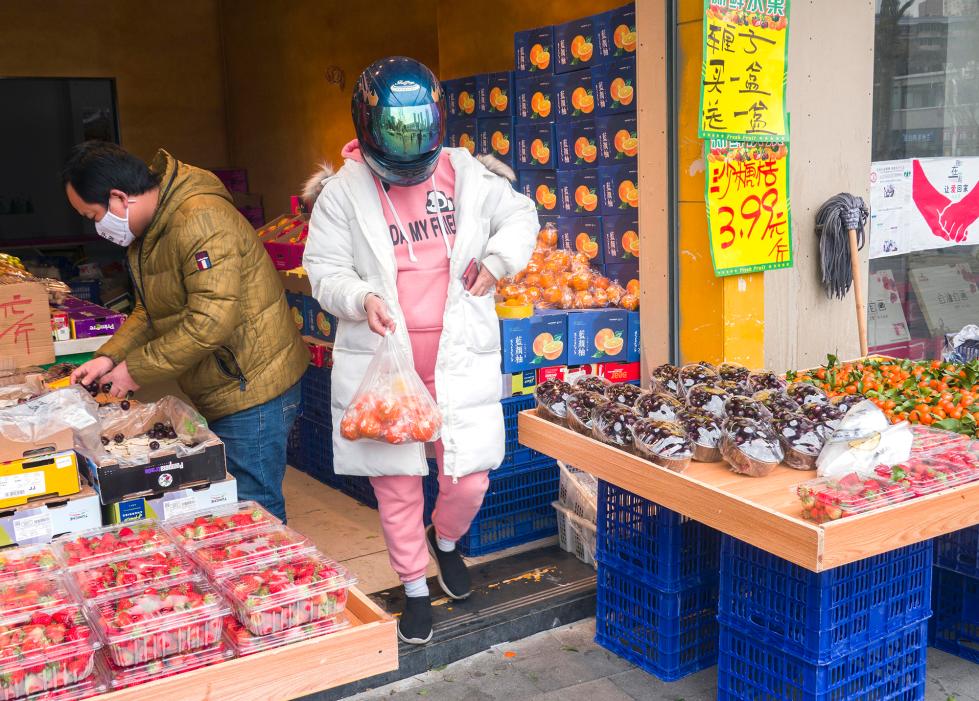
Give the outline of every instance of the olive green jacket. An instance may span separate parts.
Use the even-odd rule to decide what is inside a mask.
[[[229,194],[214,174],[178,161],[161,149],[149,167],[160,177],[160,201],[148,229],[126,251],[138,302],[132,314],[99,353],[119,363],[125,360],[134,382],[142,385],[175,378],[206,419],[213,420],[272,400],[294,385],[308,366],[309,356],[289,312],[282,283],[253,228],[234,207]]]

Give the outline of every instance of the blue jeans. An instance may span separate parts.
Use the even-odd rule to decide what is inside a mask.
[[[282,484],[285,472],[287,440],[297,415],[301,394],[300,384],[298,383],[281,395],[264,403],[219,419],[209,424],[211,430],[221,438],[225,445],[229,472],[236,478],[239,500],[255,500],[280,519],[286,520],[285,502],[282,492]]]

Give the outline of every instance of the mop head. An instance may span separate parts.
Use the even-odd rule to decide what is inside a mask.
[[[846,193],[841,193],[828,200],[816,213],[816,230],[820,249],[822,282],[828,297],[845,298],[852,284],[852,274],[848,231],[852,229],[856,229],[858,248],[862,249],[865,243],[865,224],[869,216],[869,209],[862,198]]]

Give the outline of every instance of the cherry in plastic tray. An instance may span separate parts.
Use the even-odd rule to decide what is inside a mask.
[[[314,546],[307,538],[285,526],[279,526],[199,543],[187,548],[192,559],[211,576],[217,578],[224,577],[244,568],[250,568],[263,561],[297,554],[314,550]]]
[[[344,567],[314,551],[261,564],[241,570],[221,581],[218,586],[233,608],[238,619],[253,635],[268,635],[342,613],[346,606],[348,590],[356,581]]]
[[[158,523],[154,520],[147,519],[83,532],[64,536],[56,540],[54,545],[64,563],[69,567],[84,565],[111,559],[125,553],[145,552],[172,544],[171,540],[161,529]]]
[[[49,576],[59,569],[60,564],[51,546],[45,544],[11,548],[0,551],[0,582],[37,576]]]
[[[178,543],[187,544],[235,534],[239,534],[281,524],[281,521],[254,501],[245,501],[193,513],[177,519],[171,519],[166,524],[166,530]]]
[[[328,618],[323,618],[310,623],[299,625],[267,635],[255,635],[234,617],[230,616],[225,619],[225,635],[238,657],[252,654],[332,633],[348,628],[351,623],[343,616],[336,616]]]
[[[235,653],[231,646],[222,638],[216,644],[209,647],[166,657],[127,667],[120,667],[109,662],[108,666],[111,678],[110,684],[113,690],[126,688],[223,662],[233,658]]]
[[[105,646],[111,662],[116,665],[126,667],[165,657],[215,645],[220,639],[222,620],[230,611],[213,587],[200,578],[193,578],[160,587],[153,587],[95,600],[89,604],[89,618]]]
[[[930,494],[974,481],[979,480],[979,456],[971,443],[969,447],[956,445],[922,454],[913,454],[906,462],[888,466],[880,466],[875,469],[877,475],[905,486],[918,496]]]
[[[820,478],[806,482],[798,486],[796,490],[803,507],[803,517],[818,523],[822,523],[866,512],[906,500],[916,495],[904,485],[874,477],[862,478],[853,472],[838,479]]]
[[[159,586],[193,575],[195,571],[193,565],[182,552],[173,546],[144,553],[128,553],[114,559],[93,564],[83,568],[79,567],[72,570],[70,575],[81,597],[85,599],[92,599],[128,590],[136,587]]]

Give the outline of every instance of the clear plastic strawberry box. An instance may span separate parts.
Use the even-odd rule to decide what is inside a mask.
[[[126,688],[223,662],[233,658],[236,653],[223,637],[214,646],[178,654],[127,667],[120,667],[108,662],[111,689],[116,690]]]
[[[231,611],[216,590],[202,578],[195,577],[160,587],[152,587],[94,600],[87,603],[88,616],[95,630],[105,647],[110,661],[117,666],[126,667],[215,645],[220,640],[223,619]]]
[[[24,698],[80,698],[70,695],[71,688],[81,684],[93,675],[95,651],[100,647],[76,603],[72,602],[65,605],[0,617],[0,701]]]
[[[144,588],[151,585],[158,587],[193,575],[195,571],[193,564],[184,553],[174,546],[171,546],[148,552],[127,553],[113,559],[72,569],[69,574],[72,584],[82,599],[93,599],[122,592],[134,588]]]
[[[0,619],[7,619],[38,611],[60,609],[74,604],[75,600],[62,578],[57,576],[7,580],[0,583]]]
[[[961,434],[915,423],[911,426],[912,436],[912,455],[924,452],[953,447],[969,442],[969,438]]]
[[[344,611],[347,602],[348,588],[357,582],[344,567],[316,551],[260,563],[237,571],[232,575],[220,580],[217,585],[233,609],[237,619],[254,635],[266,636],[291,628],[338,615]]]
[[[39,576],[50,576],[56,573],[61,565],[52,547],[46,544],[10,548],[0,551],[0,582]]]
[[[273,526],[263,529],[240,534],[234,534],[229,537],[206,540],[188,547],[187,552],[197,565],[214,579],[220,579],[240,570],[253,567],[261,562],[313,551],[315,546],[304,536],[285,526]]]
[[[974,481],[979,480],[979,456],[963,444],[932,451],[921,455],[913,455],[905,462],[889,466],[878,466],[875,471],[878,476],[900,484],[911,490],[917,496],[924,496]]]
[[[861,477],[853,472],[838,479],[820,478],[806,482],[796,487],[796,492],[802,504],[804,518],[820,523],[824,523],[859,514],[864,513],[912,498],[916,495],[904,485],[875,477]]]
[[[244,501],[195,512],[175,519],[168,520],[164,525],[167,532],[181,545],[185,545],[235,534],[241,534],[271,526],[280,525],[281,521],[254,501]]]
[[[56,539],[53,544],[57,553],[66,566],[71,567],[96,563],[108,560],[127,553],[147,552],[171,544],[172,540],[161,528],[157,520],[147,519],[67,535]]]
[[[339,615],[296,626],[266,635],[255,635],[232,615],[225,619],[225,636],[238,658],[244,656],[344,630],[350,626],[350,622],[345,616]]]

